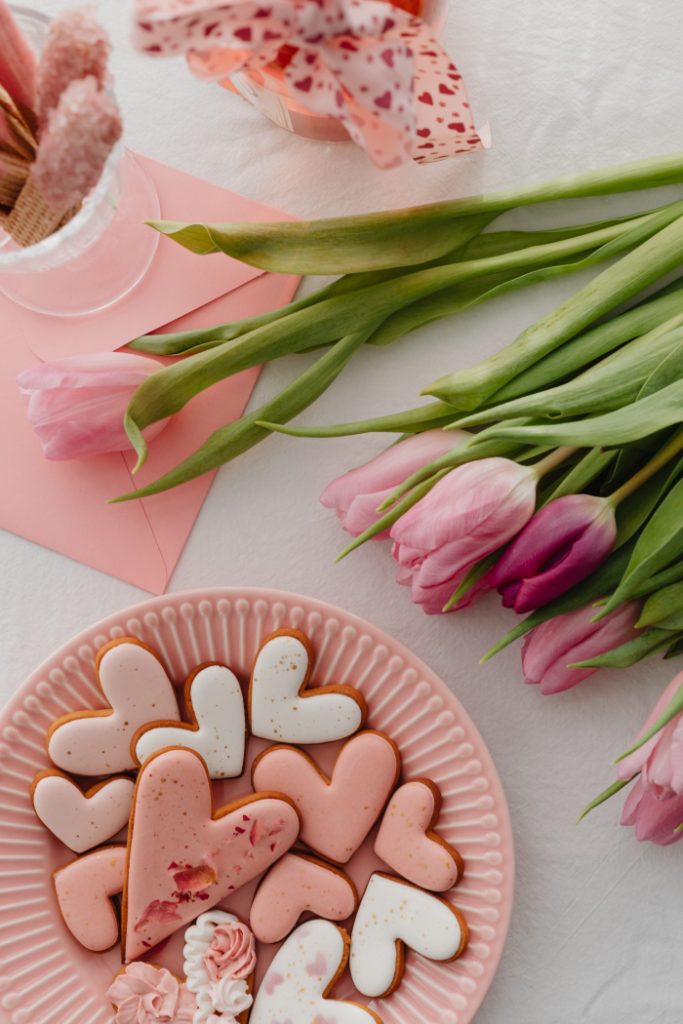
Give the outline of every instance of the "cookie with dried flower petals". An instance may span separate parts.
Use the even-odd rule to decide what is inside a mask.
[[[142,768],[137,781],[129,832],[129,857],[122,909],[123,962],[134,960],[259,875],[287,852],[298,838],[300,827],[298,812],[292,802],[276,793],[256,793],[214,810],[210,780],[203,759],[190,749],[168,748],[151,757]]]

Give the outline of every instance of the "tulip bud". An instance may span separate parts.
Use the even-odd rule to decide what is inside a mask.
[[[161,366],[157,361],[136,354],[115,352],[84,355],[38,365],[21,373],[16,380],[20,390],[27,399],[27,413],[30,422],[42,443],[45,457],[55,461],[131,449],[131,445],[124,428],[124,417],[129,400],[138,386]],[[167,419],[154,424],[144,436],[150,441],[168,423]]]
[[[589,605],[577,610],[559,615],[541,624],[528,633],[523,646],[522,659],[523,672],[527,683],[539,685],[541,693],[545,695],[554,694],[573,687],[598,670],[594,668],[570,668],[573,664],[596,657],[632,639],[636,633],[634,627],[640,613],[640,605],[636,602],[631,602],[620,607],[598,622],[593,622],[596,610],[594,606]]]
[[[613,508],[608,499],[580,494],[562,497],[546,505],[539,510],[503,554],[492,571],[490,584],[503,595],[503,604],[524,615],[550,602],[589,576],[611,553],[616,537],[616,523]]]
[[[635,827],[636,836],[639,841],[650,841],[660,845],[668,845],[683,838],[683,831],[676,831],[683,821],[683,713],[679,713],[643,745],[618,763],[619,779],[627,780],[640,773],[624,804],[621,820],[622,825]],[[659,720],[679,691],[683,682],[683,674],[678,674],[664,691],[639,733],[639,738],[648,732]]]
[[[379,516],[377,510],[382,501],[397,487],[413,473],[470,439],[470,435],[462,431],[448,431],[433,429],[412,436],[390,447],[365,464],[350,471],[330,483],[321,496],[320,501],[324,506],[335,509],[343,528],[354,536],[358,536],[375,523]],[[376,539],[387,538],[389,530],[377,535]]]
[[[441,612],[470,567],[513,537],[532,515],[535,504],[537,474],[534,469],[503,458],[489,458],[468,463],[455,469],[435,485],[431,491],[393,525],[390,535],[394,541],[393,556],[399,564],[397,582],[411,587],[413,600],[431,614]]]

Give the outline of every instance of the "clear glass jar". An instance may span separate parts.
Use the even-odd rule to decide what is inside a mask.
[[[159,241],[158,233],[150,230],[141,235],[139,226],[144,220],[160,216],[160,207],[155,185],[136,157],[119,142],[111,153],[98,184],[86,198],[77,215],[51,236],[31,246],[21,248],[0,226],[0,291],[17,303],[33,311],[59,316],[79,316],[105,309],[129,294],[145,276],[153,260]],[[37,53],[41,50],[50,20],[40,13],[27,8],[11,6],[13,13],[24,35]]]
[[[283,72],[283,62],[287,56],[287,47],[283,47],[279,61],[274,61],[262,72],[253,71],[232,73],[220,82],[221,86],[241,96],[276,124],[296,134],[321,141],[348,141],[349,136],[342,124],[335,118],[314,113],[291,94]],[[436,35],[440,35],[445,21],[449,0],[396,0],[394,5],[420,17],[432,27]]]

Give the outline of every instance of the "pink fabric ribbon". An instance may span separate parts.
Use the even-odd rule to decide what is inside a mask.
[[[222,0],[137,0],[134,39],[140,51],[157,55],[187,54],[194,74],[217,81],[236,71],[259,72],[277,60],[291,95],[316,114],[338,118],[356,143],[363,147],[377,165],[388,169],[411,159],[421,162],[440,160],[487,144],[476,130],[461,75],[424,21],[381,0]]]

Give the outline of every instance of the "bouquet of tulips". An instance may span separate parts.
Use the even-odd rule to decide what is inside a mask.
[[[373,461],[332,483],[321,497],[355,538],[343,555],[372,538],[392,538],[399,583],[410,587],[413,599],[430,613],[462,609],[490,589],[525,618],[484,656],[488,658],[522,636],[525,679],[550,695],[575,685],[603,666],[626,667],[659,651],[673,658],[683,645],[683,280],[642,297],[643,290],[683,264],[683,203],[677,202],[635,217],[521,238],[518,232],[482,232],[498,211],[526,200],[518,197],[458,201],[416,211],[336,222],[275,226],[156,225],[197,253],[222,250],[269,270],[347,274],[332,286],[263,322],[171,339],[140,340],[135,347],[155,351],[203,350],[192,373],[184,362],[145,381],[128,410],[129,435],[144,455],[138,429],[173,411],[168,400],[195,390],[269,337],[274,348],[285,335],[301,349],[333,344],[330,350],[288,391],[213,441],[213,456],[229,457],[268,430],[326,437],[369,431],[399,432],[404,437]],[[614,256],[622,256],[556,310],[491,358],[428,385],[422,392],[436,401],[395,415],[317,429],[289,430],[281,425],[314,398],[363,343],[384,344],[418,325],[513,288],[554,277]],[[623,816],[641,837],[668,844],[683,834],[683,757],[683,683],[677,678],[662,698],[635,747],[621,763],[619,780],[591,808],[638,777]],[[601,190],[594,180],[536,191],[527,201]],[[639,184],[669,182],[680,173],[655,161]],[[633,168],[602,180],[606,190],[636,184]]]
[[[185,357],[145,377],[128,404],[123,423],[142,464],[148,451],[145,434],[219,379],[287,353],[324,348],[316,362],[274,399],[212,435],[191,457],[155,482],[118,500],[161,492],[222,464],[277,431],[323,438],[379,430],[403,435],[385,454],[330,485],[323,496],[355,538],[343,555],[372,538],[392,538],[399,582],[410,587],[413,599],[430,613],[463,609],[488,589],[525,617],[485,658],[522,636],[524,676],[548,695],[572,687],[602,666],[625,667],[660,651],[670,658],[683,650],[683,282],[666,278],[683,264],[683,201],[598,223],[529,232],[485,230],[501,212],[525,204],[683,182],[683,154],[561,180],[546,186],[361,217],[307,223],[223,225],[156,223],[152,225],[199,255],[222,251],[269,271],[344,275],[329,286],[274,313],[206,330],[138,338],[131,347],[141,352]],[[608,261],[614,261],[561,306],[491,358],[426,386],[429,403],[387,416],[316,429],[293,429],[283,426],[319,397],[364,344],[384,345],[421,325],[509,291]],[[683,834],[683,765],[673,771],[683,736],[683,684],[677,679],[621,767],[623,776],[592,807],[638,776],[624,814],[641,837],[669,843]]]

